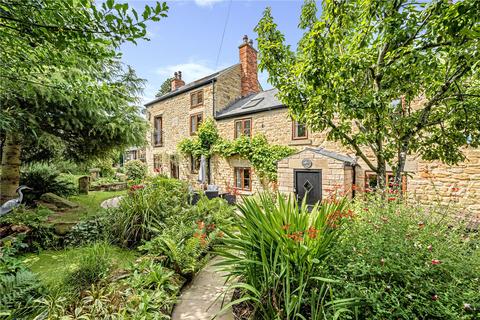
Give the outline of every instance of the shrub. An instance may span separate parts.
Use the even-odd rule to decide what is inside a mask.
[[[147,174],[147,166],[142,161],[138,160],[131,160],[126,163],[125,166],[126,173],[129,180],[140,181],[141,181],[146,178]]]
[[[56,234],[54,226],[48,223],[48,217],[54,212],[42,206],[32,209],[21,206],[8,214],[0,217],[0,226],[3,236],[8,235],[12,237],[18,237],[21,235],[23,245],[21,249],[23,251],[31,251],[35,249],[42,249],[59,247],[60,239]]]
[[[292,196],[287,199],[280,195],[262,194],[255,198],[245,198],[239,208],[243,215],[237,216],[238,232],[229,232],[224,240],[226,246],[218,252],[226,259],[222,264],[228,267],[229,275],[240,282],[232,287],[241,291],[241,297],[231,303],[236,304],[247,300],[255,311],[255,318],[264,319],[324,319],[324,311],[331,309],[338,313],[344,310],[345,305],[352,303],[355,299],[336,301],[332,300],[328,289],[331,281],[322,277],[321,262],[328,257],[342,230],[342,223],[350,214],[346,201],[333,201],[308,209],[305,203],[300,206]]]
[[[72,228],[67,234],[64,240],[64,244],[68,246],[77,246],[95,243],[95,242],[105,240],[105,241],[109,240],[110,236],[109,229],[109,221],[106,216],[102,216],[91,219],[81,221],[74,226]]]
[[[114,177],[115,173],[115,169],[113,167],[113,163],[112,159],[108,158],[106,159],[99,160],[95,162],[94,167],[99,168],[100,170],[100,176],[104,178],[110,178]]]
[[[39,280],[34,274],[27,270],[21,261],[15,256],[23,246],[22,239],[12,239],[14,240],[4,242],[1,249],[0,260],[0,315],[10,319],[17,319],[22,318],[31,313],[34,308],[34,299],[40,297],[44,290],[41,285]]]
[[[463,226],[448,221],[444,213],[425,211],[418,207],[399,203],[370,200],[357,202],[358,219],[349,223],[342,240],[336,244],[325,262],[328,274],[340,281],[333,290],[336,295],[344,297],[360,297],[363,304],[356,309],[361,319],[478,319],[480,308],[480,241],[478,233],[465,234]]]
[[[67,287],[77,291],[85,289],[107,276],[110,268],[112,258],[108,250],[108,246],[106,243],[98,242],[91,245],[78,257],[71,257],[78,261],[78,268],[70,272],[65,278],[65,283]]]
[[[210,200],[206,197],[202,197],[196,206],[191,206],[174,215],[167,217],[161,233],[153,239],[142,246],[138,248],[151,254],[160,256],[164,265],[174,270],[186,278],[190,278],[203,264],[203,258],[211,247],[221,238],[225,230],[229,230],[232,220],[233,208],[227,204],[224,200],[217,198]]]
[[[121,240],[124,245],[131,246],[137,245],[144,240],[149,240],[155,235],[159,233],[164,226],[166,218],[177,214],[187,207],[188,190],[186,184],[178,180],[161,177],[157,177],[149,180],[148,184],[144,186],[134,186],[134,190],[120,201],[119,207],[111,211],[113,232]]]
[[[55,166],[44,163],[33,163],[26,166],[22,167],[20,175],[20,184],[26,185],[34,189],[25,195],[31,199],[37,199],[44,193],[51,192],[61,196],[67,196],[76,194],[77,190],[77,185],[67,178],[60,176],[60,172],[55,167]]]

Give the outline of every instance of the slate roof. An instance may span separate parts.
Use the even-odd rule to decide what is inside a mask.
[[[175,96],[182,93],[192,90],[209,83],[216,80],[222,73],[229,71],[240,64],[236,64],[229,67],[219,71],[202,78],[186,84],[175,90],[167,93],[151,101],[146,103],[145,106],[147,107],[155,103]]]
[[[357,164],[356,159],[353,158],[347,155],[342,154],[322,148],[307,148],[300,152],[302,152],[308,150],[327,157],[332,158],[336,160],[344,162],[345,164],[353,166]]]
[[[228,118],[235,117],[252,114],[260,112],[267,111],[280,108],[287,108],[275,97],[278,91],[276,88],[264,91],[241,98],[233,102],[225,108],[221,110],[216,112],[215,119],[219,120]]]

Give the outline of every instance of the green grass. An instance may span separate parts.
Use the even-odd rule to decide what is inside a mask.
[[[44,284],[49,287],[55,287],[61,285],[68,272],[78,268],[78,258],[88,249],[85,247],[80,247],[78,248],[73,248],[57,251],[52,250],[42,251],[38,254],[34,253],[23,256],[22,261],[28,266],[32,272],[36,273]],[[112,257],[114,269],[123,269],[129,267],[136,259],[138,255],[135,251],[123,249],[111,245],[107,247],[108,254]]]
[[[121,196],[127,193],[126,189],[121,191],[90,191],[88,195],[78,195],[69,197],[69,200],[79,204],[80,205],[78,208],[55,214],[50,217],[50,222],[57,224],[72,224],[84,219],[92,217],[98,215],[103,209],[99,206],[103,201],[117,196]]]

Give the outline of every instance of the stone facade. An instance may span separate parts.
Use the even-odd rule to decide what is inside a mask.
[[[293,122],[286,108],[281,106],[244,115],[216,118],[216,112],[226,108],[241,97],[260,90],[256,73],[256,52],[247,38],[239,48],[240,63],[218,73],[211,81],[199,85],[183,84],[179,72],[172,84],[178,92],[168,97],[148,104],[148,119],[152,129],[156,118],[162,116],[162,145],[153,145],[153,136],[149,134],[146,160],[150,172],[157,172],[187,180],[195,185],[198,173],[192,172],[191,159],[183,157],[177,150],[177,146],[180,141],[190,136],[190,115],[201,114],[203,119],[210,117],[214,118],[221,138],[233,140],[235,136],[235,121],[248,118],[251,122],[251,135],[264,134],[269,143],[289,146],[297,150],[295,154],[278,162],[278,183],[266,185],[265,181],[261,181],[247,160],[236,157],[225,159],[219,156],[213,156],[210,160],[210,183],[220,186],[220,192],[226,192],[235,186],[235,168],[251,168],[251,189],[239,193],[251,194],[266,188],[278,190],[285,193],[294,193],[294,171],[303,168],[302,160],[311,160],[311,170],[322,170],[322,195],[326,196],[334,190],[351,196],[354,188],[357,195],[365,191],[369,174],[368,166],[360,159],[356,159],[356,165],[352,166],[340,160],[311,151],[320,148],[354,158],[354,152],[338,143],[326,140],[326,132],[308,132],[307,136],[297,140],[293,135]],[[448,166],[440,163],[424,161],[416,157],[407,158],[406,170],[408,174],[404,182],[404,187],[410,200],[426,205],[439,204],[445,206],[455,206],[457,212],[472,213],[480,220],[480,149],[465,149],[467,161],[457,166]],[[191,108],[191,93],[203,91],[203,104]],[[366,154],[374,162],[373,154]],[[178,173],[173,173],[172,168],[178,168]],[[182,92],[183,87],[192,88]]]

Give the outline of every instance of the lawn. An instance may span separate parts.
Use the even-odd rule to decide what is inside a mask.
[[[79,204],[79,207],[74,209],[56,213],[49,217],[49,221],[55,224],[73,224],[81,220],[92,217],[96,215],[103,210],[100,206],[101,203],[106,200],[115,197],[125,195],[127,191],[123,190],[124,191],[92,191],[87,195],[78,195],[69,197],[69,200]]]
[[[78,258],[89,249],[86,247],[80,247],[61,250],[46,250],[39,253],[33,253],[25,255],[21,259],[32,272],[36,273],[42,282],[49,287],[54,287],[62,283],[66,275],[73,270],[79,267]],[[110,246],[106,246],[108,256],[111,257],[112,265],[112,269],[124,269],[132,265],[139,255],[136,251],[124,249],[112,245]]]

